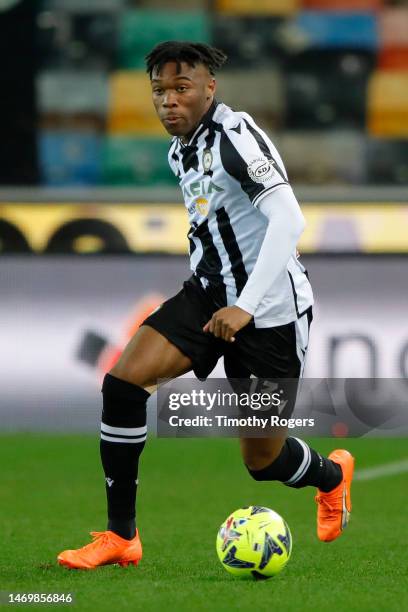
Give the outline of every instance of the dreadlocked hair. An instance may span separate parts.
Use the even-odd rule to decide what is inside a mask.
[[[186,41],[166,41],[155,46],[152,50],[146,57],[146,70],[151,80],[154,69],[159,73],[164,64],[170,61],[176,62],[177,66],[177,72],[181,72],[181,63],[183,62],[193,67],[197,64],[204,64],[208,69],[211,75],[214,75],[216,71],[223,66],[227,59],[226,54],[220,50],[203,43],[198,43]]]

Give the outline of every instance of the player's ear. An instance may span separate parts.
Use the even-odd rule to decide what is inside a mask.
[[[215,78],[211,77],[210,77],[207,83],[207,88],[206,86],[207,92],[206,90],[207,99],[214,97],[216,89],[216,83]]]

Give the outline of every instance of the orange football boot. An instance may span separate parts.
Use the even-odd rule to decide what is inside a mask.
[[[332,541],[341,535],[342,531],[347,527],[352,506],[351,503],[351,482],[353,477],[354,465],[354,457],[346,450],[342,449],[338,449],[329,454],[329,459],[340,465],[343,475],[342,482],[332,490],[328,492],[324,492],[319,489],[315,499],[318,505],[317,520],[317,533],[319,540],[327,542]]]
[[[123,538],[111,531],[97,532],[90,532],[93,537],[93,541],[81,548],[74,550],[66,550],[59,554],[57,558],[59,564],[71,569],[93,569],[99,566],[118,563],[121,566],[127,567],[130,564],[137,565],[142,557],[142,546],[137,529],[136,534],[132,540],[127,540]]]

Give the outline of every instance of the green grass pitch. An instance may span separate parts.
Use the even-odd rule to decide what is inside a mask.
[[[404,473],[375,480],[356,482],[353,488],[353,512],[349,528],[338,541],[328,544],[318,542],[315,533],[314,489],[293,490],[276,483],[258,483],[250,479],[241,463],[237,440],[176,440],[150,439],[142,457],[140,474],[138,518],[144,549],[144,557],[138,568],[109,566],[88,572],[69,571],[56,565],[56,554],[66,548],[80,547],[89,541],[88,531],[105,529],[105,504],[104,483],[100,468],[97,436],[61,436],[25,434],[0,436],[0,510],[2,517],[0,572],[0,590],[16,592],[73,592],[76,602],[72,610],[159,610],[272,611],[408,611],[407,566],[408,535],[406,503],[408,476]],[[274,578],[263,582],[237,580],[226,573],[215,555],[216,530],[231,510],[250,504],[267,505],[283,515],[290,525],[294,542],[292,558],[283,572]],[[400,460],[408,456],[408,440],[378,440],[345,440],[339,443],[355,455],[357,469]],[[334,440],[313,440],[313,447],[325,453],[340,444]]]

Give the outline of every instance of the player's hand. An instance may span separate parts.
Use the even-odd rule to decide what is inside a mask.
[[[210,321],[203,327],[203,331],[213,333],[215,337],[220,338],[228,342],[234,342],[236,333],[250,322],[252,315],[237,306],[231,306],[222,308],[214,313]]]

